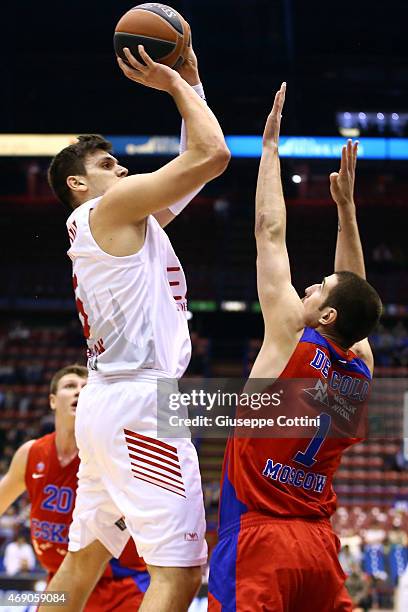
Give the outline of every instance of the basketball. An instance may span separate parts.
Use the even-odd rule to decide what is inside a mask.
[[[142,3],[124,14],[116,25],[114,37],[114,48],[117,55],[128,64],[123,48],[128,47],[137,60],[144,63],[138,52],[138,45],[143,45],[147,53],[153,60],[174,68],[180,66],[184,61],[186,50],[190,43],[190,26],[177,11],[163,3]]]

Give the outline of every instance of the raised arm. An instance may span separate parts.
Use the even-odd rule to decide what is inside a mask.
[[[338,228],[335,258],[335,272],[346,271],[352,272],[365,279],[366,275],[363,251],[358,227],[354,197],[355,176],[358,148],[358,140],[354,144],[348,139],[347,145],[343,146],[342,151],[340,170],[330,174],[330,189],[332,197],[337,206],[338,218]],[[372,372],[374,363],[373,356],[368,340],[366,339],[355,344],[351,349],[366,362]]]
[[[121,68],[125,74],[129,78],[146,86],[168,92],[172,96],[185,123],[187,132],[187,150],[181,155],[155,172],[126,177],[116,183],[103,197],[96,211],[97,215],[104,215],[114,225],[121,225],[139,222],[149,215],[168,207],[222,173],[229,162],[230,154],[226,146],[223,134],[217,120],[205,103],[192,88],[177,72],[168,67],[153,61],[140,45],[139,52],[145,64],[140,63],[125,49],[128,60],[132,67],[127,66],[122,60],[118,59]]]
[[[286,89],[284,82],[275,97],[273,108],[266,122],[263,138],[263,147],[257,183],[255,218],[255,233],[257,249],[257,281],[258,293],[265,326],[264,344],[252,370],[251,377],[259,377],[279,375],[271,373],[267,364],[273,361],[278,371],[280,362],[285,365],[298,340],[299,334],[303,327],[303,306],[299,297],[291,283],[290,267],[286,244],[286,208],[282,188],[278,147],[282,109],[284,104]]]
[[[330,175],[330,189],[332,197],[337,206],[338,216],[338,230],[335,261],[335,272],[342,271],[348,271],[353,272],[366,279],[363,251],[358,228],[354,198],[355,171],[356,167],[358,147],[358,141],[353,144],[350,139],[342,149],[341,165],[339,172],[335,172]]]
[[[199,74],[197,57],[192,46],[190,46],[184,63],[176,70],[180,75],[193,89],[204,101],[205,97],[203,86]],[[200,187],[162,211],[155,213],[155,218],[163,228],[177,217],[202,189],[205,185],[201,185]],[[185,122],[182,119],[180,139],[180,148],[179,155],[183,154],[187,148],[187,134]]]
[[[28,454],[33,441],[28,441],[21,446],[16,452],[12,460],[8,470],[4,477],[0,481],[0,517],[9,507],[26,489],[25,476]]]

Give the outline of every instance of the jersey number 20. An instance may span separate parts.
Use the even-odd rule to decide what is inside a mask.
[[[48,496],[42,503],[40,508],[51,511],[56,511],[64,514],[70,512],[73,506],[74,496],[72,489],[68,487],[58,487],[54,485],[47,485],[44,489],[44,493]]]

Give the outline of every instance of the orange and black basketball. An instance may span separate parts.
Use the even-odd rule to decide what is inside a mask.
[[[190,26],[177,11],[164,4],[151,2],[138,5],[125,13],[116,25],[114,37],[114,47],[117,55],[127,62],[123,49],[127,46],[138,61],[143,61],[138,52],[138,45],[143,45],[147,53],[153,60],[167,65],[173,68],[177,68],[184,61],[186,50],[190,43]]]

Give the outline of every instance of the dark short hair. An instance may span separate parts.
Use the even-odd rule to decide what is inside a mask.
[[[56,372],[52,378],[50,382],[50,394],[56,394],[58,389],[58,384],[62,377],[68,374],[74,374],[82,378],[88,378],[88,372],[87,368],[78,364],[73,364],[64,367]]]
[[[366,280],[354,273],[347,271],[336,272],[338,284],[332,288],[324,303],[320,306],[320,310],[328,306],[336,309],[337,313],[337,318],[334,325],[336,331],[345,346],[350,347],[355,343],[369,336],[375,328],[379,321],[382,311],[382,305],[381,300],[377,292]]]
[[[110,152],[113,149],[111,143],[101,136],[93,134],[80,135],[75,143],[64,148],[53,158],[48,170],[48,181],[55,194],[62,203],[69,209],[75,208],[75,203],[72,192],[67,184],[67,177],[71,175],[86,175],[86,170],[84,162],[87,156],[98,150]]]

